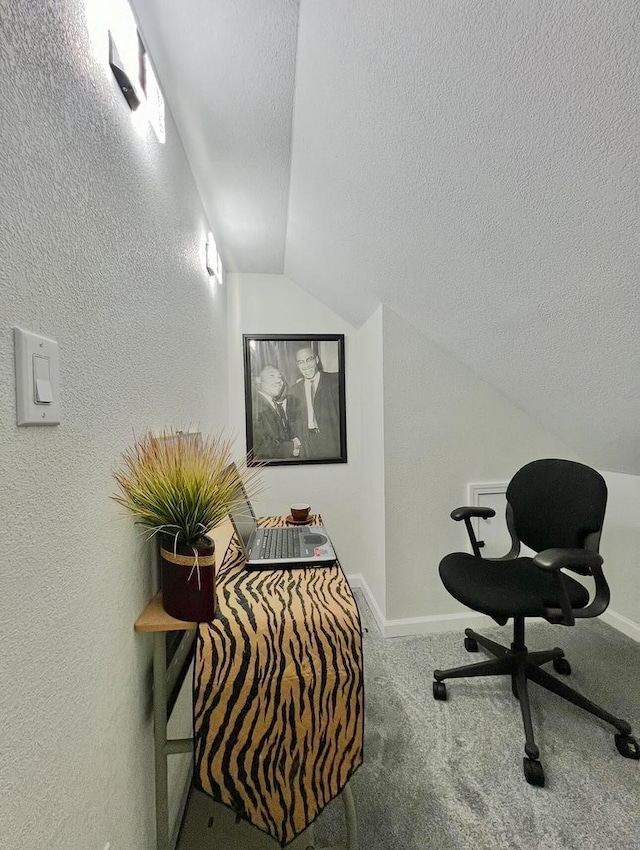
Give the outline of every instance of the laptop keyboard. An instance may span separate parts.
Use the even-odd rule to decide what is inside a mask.
[[[300,556],[300,536],[297,529],[275,528],[277,529],[268,529],[263,538],[260,557],[265,558],[295,558]]]

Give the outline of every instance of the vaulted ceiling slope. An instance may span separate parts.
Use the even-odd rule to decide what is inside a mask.
[[[131,4],[180,135],[227,270],[262,273],[282,273],[283,268],[289,187],[290,153],[299,0],[132,0]]]
[[[446,0],[300,0],[266,0],[135,0],[135,5],[228,268],[241,271],[283,272],[356,326],[380,303],[387,304],[600,468],[640,474],[640,183],[640,5],[634,0],[481,0],[471,3]]]

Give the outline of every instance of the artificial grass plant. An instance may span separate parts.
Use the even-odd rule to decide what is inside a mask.
[[[173,538],[173,547],[180,545],[196,546],[205,542],[203,538],[226,517],[231,509],[242,500],[241,482],[250,496],[256,495],[259,490],[260,467],[236,466],[232,461],[232,441],[221,434],[203,437],[198,433],[189,433],[167,428],[157,435],[147,433],[122,454],[123,467],[113,473],[120,492],[111,498],[131,512],[136,522],[150,529],[150,535],[161,533]]]

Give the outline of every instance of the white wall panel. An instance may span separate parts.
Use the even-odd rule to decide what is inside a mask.
[[[466,550],[468,543],[464,525],[449,519],[450,510],[467,502],[469,481],[508,481],[517,469],[536,457],[561,457],[576,459],[569,448],[511,404],[495,390],[389,309],[385,309],[383,323],[384,362],[386,559],[386,617],[393,619],[442,615],[462,610],[442,586],[437,572],[440,559],[449,552]]]
[[[156,586],[148,548],[130,518],[108,498],[115,490],[111,472],[132,437],[150,427],[196,423],[204,430],[226,422],[226,289],[211,286],[203,264],[203,239],[208,227],[175,127],[168,115],[166,145],[160,145],[151,130],[140,133],[105,61],[97,59],[87,28],[89,6],[78,0],[42,4],[19,0],[1,0],[0,71],[4,91],[0,106],[0,323],[0,539],[3,607],[0,666],[1,842],[5,847],[102,850],[108,840],[114,850],[150,850],[154,847],[152,731],[150,709],[150,639],[133,633],[133,623]],[[17,324],[59,342],[61,382],[61,424],[53,428],[16,428],[12,326]],[[190,758],[174,758],[174,786],[182,787]]]
[[[600,550],[604,560],[603,566],[611,588],[611,597],[610,612],[628,620],[628,628],[614,618],[611,622],[615,626],[620,628],[640,640],[640,476],[601,471],[608,486],[608,503]]]
[[[238,444],[245,448],[245,418],[242,334],[305,334],[341,333],[345,335],[345,367],[348,463],[342,464],[322,464],[267,467],[263,473],[267,489],[255,502],[258,513],[265,515],[287,513],[292,502],[305,501],[311,503],[312,511],[322,513],[346,573],[361,572],[366,568],[358,554],[364,519],[361,501],[361,472],[362,456],[360,392],[365,375],[359,354],[358,331],[287,278],[279,275],[251,275],[229,274],[227,278],[230,302],[229,319],[229,381],[230,419],[234,432],[238,434]],[[366,379],[375,387],[378,377],[367,375]]]

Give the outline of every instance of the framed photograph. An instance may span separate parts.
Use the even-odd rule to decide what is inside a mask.
[[[245,388],[246,431],[248,462],[268,465],[342,463],[347,462],[344,348],[344,335],[245,335],[243,335]]]

